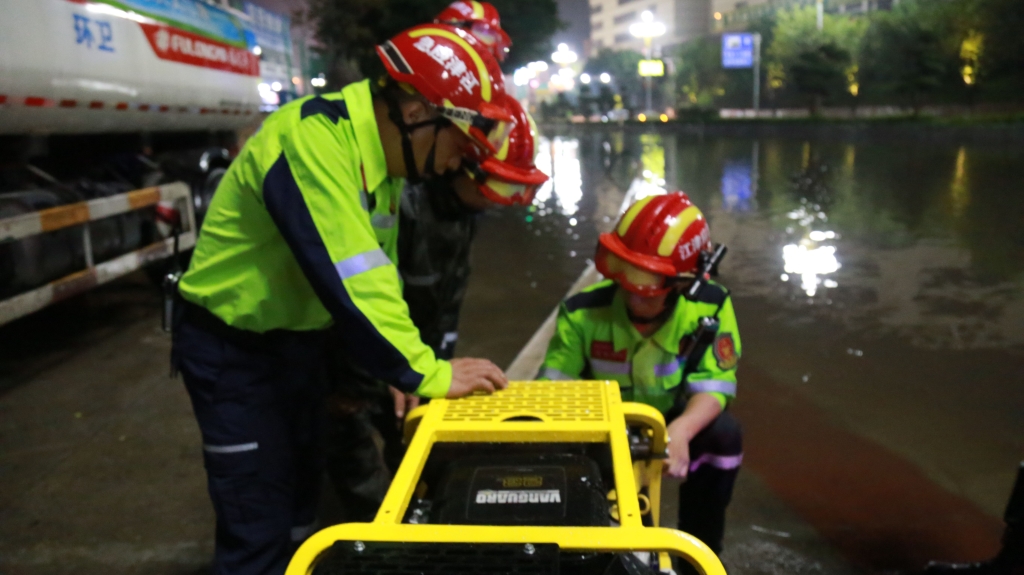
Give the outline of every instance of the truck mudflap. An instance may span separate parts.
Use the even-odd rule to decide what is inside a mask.
[[[455,400],[435,400],[413,411],[406,420],[407,453],[373,522],[336,525],[319,531],[303,543],[289,565],[286,575],[378,574],[418,572],[429,566],[429,572],[635,574],[672,572],[672,558],[679,558],[704,575],[726,575],[720,560],[705,544],[687,533],[658,527],[661,473],[667,438],[664,420],[657,410],[642,404],[622,402],[617,383],[603,381],[511,382],[508,389],[491,395],[476,395]],[[590,513],[561,512],[561,523],[536,518],[551,515],[520,512],[506,515],[499,525],[482,525],[472,520],[473,506],[495,493],[496,503],[504,493],[505,506],[593,504],[593,494],[565,489],[564,479],[574,480],[580,469],[592,469],[602,477],[576,477],[607,490],[605,517],[595,523]],[[467,522],[451,509],[451,493],[468,485],[481,493],[464,493]],[[571,463],[559,481],[547,481],[566,460]],[[505,463],[496,467],[490,457],[506,454]],[[442,513],[435,503],[446,499],[448,510]],[[467,465],[480,465],[475,475],[464,470]],[[527,518],[523,524],[508,524],[515,517]],[[579,463],[588,458],[594,462],[590,467]],[[640,450],[631,436],[645,445]],[[537,462],[523,462],[534,454]],[[507,476],[496,477],[496,468]]]
[[[175,253],[175,240],[178,250],[185,251],[195,246],[197,234],[191,190],[185,183],[176,182],[82,202],[60,206],[7,218],[0,220],[0,243],[20,240],[36,235],[82,225],[82,240],[84,248],[86,267],[42,286],[13,296],[0,302],[0,326],[58,302],[133,272],[149,264],[169,257]],[[95,263],[88,223],[120,214],[158,205],[163,212],[175,213],[178,224],[177,238],[172,235],[139,249],[100,263]]]

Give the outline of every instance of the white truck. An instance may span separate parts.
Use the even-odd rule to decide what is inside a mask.
[[[0,0],[0,325],[168,257],[174,250],[174,234],[183,252],[194,246],[196,227],[230,159],[239,131],[258,125],[261,111],[291,85],[288,57],[291,49],[287,19],[247,2],[209,1],[191,0]]]

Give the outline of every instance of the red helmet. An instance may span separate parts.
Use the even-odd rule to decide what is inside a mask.
[[[535,151],[536,125],[527,111],[513,98],[506,96],[507,100],[506,106],[511,113],[513,118],[500,146],[495,154],[471,162],[470,172],[476,181],[481,192],[487,199],[502,205],[530,205],[538,187],[548,180],[548,176],[535,167],[534,163]]]
[[[494,57],[500,62],[504,61],[506,54],[512,43],[507,33],[501,28],[499,13],[493,5],[487,2],[478,2],[474,0],[460,0],[453,3],[436,16],[435,22],[449,24],[462,28],[468,31],[489,49]]]
[[[503,77],[497,63],[488,51],[473,36],[461,29],[445,24],[426,24],[405,30],[376,48],[389,74],[394,80],[408,84],[440,109],[441,114],[458,126],[489,153],[494,153],[504,130],[498,124],[512,119],[505,107]]]
[[[640,295],[651,296],[667,293],[673,287],[667,278],[680,277],[692,277],[696,274],[701,253],[710,248],[710,233],[705,217],[684,192],[674,192],[669,194],[650,196],[635,203],[626,210],[613,232],[601,234],[595,262],[597,268],[604,276],[614,279],[627,290]]]

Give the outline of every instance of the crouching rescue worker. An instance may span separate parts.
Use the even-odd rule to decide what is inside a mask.
[[[211,204],[189,268],[180,282],[181,303],[175,327],[172,360],[184,377],[202,435],[209,490],[217,518],[214,574],[281,574],[295,549],[313,530],[322,468],[320,429],[325,389],[322,374],[324,355],[340,351],[325,348],[324,333],[333,323],[342,335],[340,346],[373,376],[403,391],[430,397],[452,397],[503,388],[508,384],[500,369],[484,359],[440,360],[420,339],[403,300],[394,260],[398,229],[381,225],[396,218],[404,178],[417,182],[460,170],[463,154],[474,145],[493,154],[492,131],[512,118],[502,106],[498,64],[471,36],[456,28],[437,24],[409,29],[377,48],[391,78],[373,94],[366,81],[349,85],[337,93],[298,100],[271,114],[229,168]]]
[[[564,301],[559,310],[556,331],[548,347],[540,378],[557,380],[613,380],[619,383],[623,400],[649,404],[662,412],[668,425],[669,442],[666,474],[683,480],[679,494],[678,528],[699,538],[715,552],[721,553],[726,509],[742,459],[741,428],[726,409],[736,393],[736,367],[742,349],[729,291],[706,278],[725,248],[712,251],[706,219],[683,192],[642,198],[624,213],[613,232],[600,235],[595,264],[607,279]]]

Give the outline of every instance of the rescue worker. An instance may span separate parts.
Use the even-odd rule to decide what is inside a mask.
[[[172,361],[182,373],[202,435],[209,490],[217,518],[214,574],[282,574],[296,546],[315,529],[315,514],[322,469],[320,426],[324,401],[323,354],[345,351],[376,378],[404,391],[430,397],[457,397],[478,391],[489,392],[508,386],[502,371],[484,359],[439,360],[421,340],[409,317],[394,264],[398,230],[386,224],[396,217],[404,177],[414,182],[457,171],[469,146],[494,152],[490,134],[511,118],[503,106],[500,70],[491,55],[470,35],[456,28],[436,24],[411,28],[376,48],[391,79],[373,93],[367,81],[348,85],[339,92],[295,101],[269,116],[230,167],[212,201],[189,268],[179,284],[182,302],[175,325]],[[332,323],[342,335],[341,350],[325,349],[324,332]]]
[[[479,167],[483,159],[477,156],[471,176],[480,186],[479,190],[463,177],[454,181],[440,180],[407,187],[403,194],[399,243],[400,259],[399,267],[404,283],[404,293],[413,320],[421,332],[424,342],[431,346],[440,357],[448,359],[454,356],[459,313],[468,283],[470,246],[476,231],[476,215],[494,205],[528,204],[532,199],[502,197],[501,193],[511,193],[507,188],[498,193],[483,186],[489,171]],[[451,4],[435,17],[434,22],[459,27],[483,44],[499,63],[503,61],[512,44],[508,34],[501,28],[499,12],[491,3],[459,0]],[[500,147],[492,158],[490,168],[512,186],[529,184],[537,181],[537,173],[546,180],[533,166],[533,136],[529,140],[529,158],[518,157],[504,163],[509,151]],[[407,395],[405,399],[392,387],[396,416],[399,420],[419,402],[415,396]],[[508,98],[510,113],[522,115],[518,125],[527,126],[526,113],[514,99]],[[513,146],[526,141],[520,133]],[[505,146],[509,145],[509,139],[504,137]],[[529,126],[535,131],[531,117]],[[510,132],[512,124],[505,128]]]
[[[617,380],[624,400],[644,403],[661,410],[668,425],[669,446],[665,474],[684,480],[679,491],[678,528],[699,538],[717,553],[721,553],[725,514],[742,459],[741,427],[726,409],[736,394],[736,370],[742,347],[729,291],[702,276],[712,255],[708,224],[699,209],[681,192],[645,197],[628,208],[613,232],[601,234],[594,264],[607,279],[562,302],[540,375],[545,380]],[[688,294],[695,280],[699,280],[696,296]]]
[[[509,98],[508,106],[516,120],[509,126],[503,143],[492,157],[476,156],[470,164],[469,173],[453,180],[445,178],[405,186],[399,214],[398,266],[410,315],[424,342],[443,360],[454,357],[460,311],[468,284],[470,250],[480,212],[495,205],[528,204],[546,176],[533,166],[535,124],[517,102]],[[401,445],[400,423],[408,412],[419,404],[419,398],[376,381],[347,357],[331,357],[328,370],[332,388],[328,403],[327,469],[344,510],[344,521],[368,521],[373,519],[404,452]],[[433,21],[459,27],[475,37],[499,61],[503,61],[512,43],[502,28],[497,9],[488,2],[456,1],[440,12]]]
[[[407,187],[402,198],[399,233],[399,268],[411,317],[425,343],[443,360],[453,357],[458,330],[459,313],[468,283],[470,246],[480,211],[496,205],[530,205],[538,187],[548,178],[534,166],[536,126],[528,114],[515,100],[507,103],[513,119],[507,136],[494,156],[467,158],[467,171],[452,182],[438,180]],[[388,387],[376,381],[346,358],[340,355],[329,359],[329,372],[334,389],[328,401],[329,424],[326,446],[328,472],[343,508],[345,522],[372,521],[402,457],[400,425],[406,413],[417,405],[417,397],[388,393]]]
[[[967,563],[955,563],[931,562],[924,570],[924,575],[1024,575],[1024,463],[1020,463],[1017,477],[1004,513],[1005,528],[1000,549],[996,556],[986,561]]]

